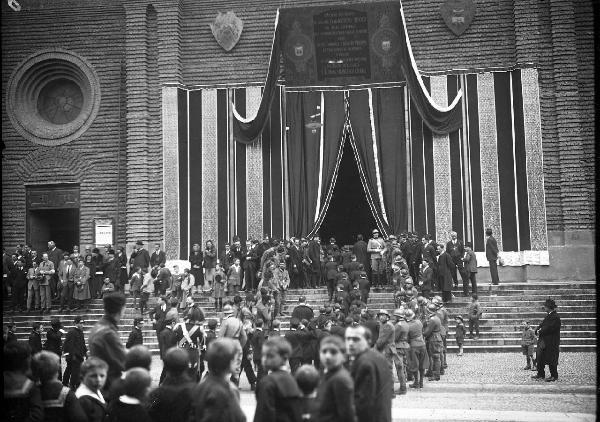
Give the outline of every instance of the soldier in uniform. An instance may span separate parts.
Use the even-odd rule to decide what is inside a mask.
[[[367,251],[370,256],[370,261],[372,273],[371,281],[378,288],[382,288],[382,281],[384,270],[383,256],[382,255],[385,248],[385,243],[383,239],[379,237],[380,233],[376,228],[372,232],[372,238],[369,239],[367,246]]]
[[[407,357],[409,347],[408,338],[409,327],[408,324],[404,318],[405,310],[402,308],[398,308],[392,313],[395,320],[394,332],[397,357],[394,361],[398,378],[400,385],[399,391],[395,394],[405,395],[407,391],[406,387],[407,375],[406,371]]]
[[[383,354],[387,362],[391,374],[393,379],[393,365],[395,361],[399,360],[396,350],[395,341],[395,328],[393,324],[390,320],[390,316],[387,310],[381,309],[377,315],[380,323],[379,335],[375,344],[375,349]],[[391,396],[395,396],[394,392]],[[393,389],[393,383],[392,385],[392,391]]]
[[[443,343],[443,351],[441,357],[441,369],[440,374],[444,376],[444,371],[447,367],[446,359],[447,349],[447,335],[449,327],[449,313],[443,302],[439,296],[435,296],[432,303],[435,303],[438,309],[437,313],[442,325],[441,328],[441,332]]]
[[[427,342],[428,353],[431,357],[432,367],[432,374],[428,381],[440,381],[441,359],[441,355],[443,351],[443,341],[441,333],[441,322],[437,313],[438,308],[433,302],[427,306],[427,310],[429,317],[425,328],[423,334]]]
[[[415,318],[415,314],[412,310],[408,309],[404,311],[404,317],[408,327],[407,340],[409,347],[407,351],[407,373],[412,375],[414,382],[408,387],[413,388],[423,388],[423,380],[425,371],[429,366],[429,360],[426,348],[426,344],[423,335],[423,325],[421,321]]]

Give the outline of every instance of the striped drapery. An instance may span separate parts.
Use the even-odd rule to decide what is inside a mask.
[[[484,252],[484,228],[491,227],[509,265],[544,264],[548,260],[538,79],[537,70],[529,68],[510,71],[424,77],[423,84],[438,104],[453,98],[460,89],[463,93],[463,128],[447,135],[436,135],[423,123],[405,87],[387,88],[386,94],[394,90],[400,99],[397,121],[404,121],[397,131],[405,133],[404,160],[397,164],[402,170],[405,198],[388,198],[386,187],[387,170],[394,164],[387,154],[377,151],[381,192],[377,189],[372,196],[380,205],[382,200],[389,220],[392,201],[404,201],[406,229],[423,234],[428,232],[443,241],[452,229],[464,240],[472,241],[477,252]],[[233,102],[241,115],[253,114],[261,99],[261,88],[254,86],[241,88],[207,88],[191,90],[169,87],[163,89],[163,109],[163,130],[165,243],[170,256],[187,258],[191,244],[212,239],[220,246],[235,235],[245,238],[257,238],[266,233],[279,238],[291,235],[290,214],[289,144],[286,134],[286,97],[280,88],[272,103],[269,120],[258,142],[247,146],[234,141],[231,128]],[[365,122],[380,119],[375,100],[379,94],[377,89],[372,89],[369,103],[369,90],[350,91],[350,95],[364,96],[367,110],[375,110],[373,116],[364,115]],[[313,218],[318,218],[317,196],[320,204],[327,198],[327,190],[323,185],[312,203]],[[320,161],[314,164],[318,172]]]

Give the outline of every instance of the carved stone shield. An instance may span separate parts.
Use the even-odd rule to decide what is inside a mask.
[[[243,21],[236,16],[234,12],[230,11],[226,13],[219,13],[212,24],[210,24],[211,30],[217,42],[224,50],[229,51],[236,45],[240,38],[243,28]]]
[[[457,36],[462,35],[470,25],[474,17],[476,9],[473,0],[446,0],[440,8],[441,15],[448,28]]]

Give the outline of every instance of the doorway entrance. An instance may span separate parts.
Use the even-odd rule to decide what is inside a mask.
[[[358,168],[350,141],[347,137],[344,146],[337,179],[327,213],[319,231],[321,236],[322,244],[327,244],[330,237],[335,237],[338,245],[353,245],[356,241],[356,235],[361,233],[366,241],[370,236],[371,230],[377,227],[375,220],[368,204],[360,178]]]
[[[27,242],[38,252],[38,256],[47,249],[47,242],[52,239],[59,249],[71,251],[74,245],[79,245],[80,214],[79,203],[79,186],[73,185],[48,185],[44,186],[27,187]]]

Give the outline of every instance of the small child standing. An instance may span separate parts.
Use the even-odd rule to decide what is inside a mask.
[[[235,258],[232,266],[228,269],[227,276],[227,284],[229,291],[229,295],[237,295],[239,289],[241,276],[240,258]]]
[[[455,337],[457,345],[459,349],[457,355],[459,356],[463,356],[463,349],[464,339],[466,332],[463,319],[462,316],[458,315],[455,317],[456,323],[456,328]]]
[[[469,322],[469,338],[473,339],[473,328],[476,332],[475,340],[479,340],[479,320],[482,314],[482,310],[480,305],[478,302],[478,297],[475,293],[472,296],[472,301],[469,305],[467,310],[468,314]]]
[[[103,296],[108,293],[111,293],[115,291],[114,284],[112,283],[111,282],[110,278],[106,277],[108,278],[104,278],[102,287],[101,291]]]
[[[533,355],[534,351],[534,347],[536,342],[536,338],[534,330],[530,326],[528,321],[523,321],[521,325],[522,331],[523,329],[521,342],[522,354],[526,356],[526,367],[522,368],[525,370],[536,369],[536,361]]]
[[[44,406],[44,412],[45,420],[49,420],[56,421],[60,420],[76,422],[87,422],[87,417],[82,408],[74,393],[58,379],[58,374],[60,370],[60,361],[58,355],[52,352],[46,351],[42,351],[33,356],[32,366],[34,377],[40,381],[40,387],[42,402]]]
[[[223,305],[223,296],[225,295],[225,291],[227,280],[226,276],[221,267],[221,263],[217,263],[215,267],[214,281],[213,288],[213,297],[215,301],[215,310],[218,312],[222,311]]]
[[[319,384],[319,374],[316,368],[311,365],[305,364],[298,368],[295,374],[295,378],[298,385],[304,396],[300,399],[300,408],[302,409],[301,418],[302,421],[316,421],[318,418],[318,409],[319,403],[317,399],[317,393],[316,389]]]
[[[137,422],[152,422],[145,406],[144,402],[148,394],[150,386],[152,380],[149,371],[144,368],[136,367],[130,369],[125,373],[124,384],[124,394],[117,399],[112,400],[109,407],[109,416],[106,422],[136,421]]]
[[[290,343],[284,337],[274,337],[268,339],[262,346],[262,365],[268,373],[258,384],[256,391],[256,398],[257,402],[254,420],[258,421],[269,420],[287,420],[294,421],[301,420],[300,401],[303,395],[289,369],[289,360],[292,350]]]
[[[91,357],[82,363],[80,371],[82,381],[75,394],[86,415],[89,422],[103,422],[107,416],[106,407],[106,402],[101,392],[106,381],[108,366],[104,360],[95,357]]]
[[[142,273],[143,281],[141,288],[140,305],[140,311],[142,315],[147,308],[147,303],[150,297],[154,292],[154,284],[152,276],[146,272],[147,273]]]

